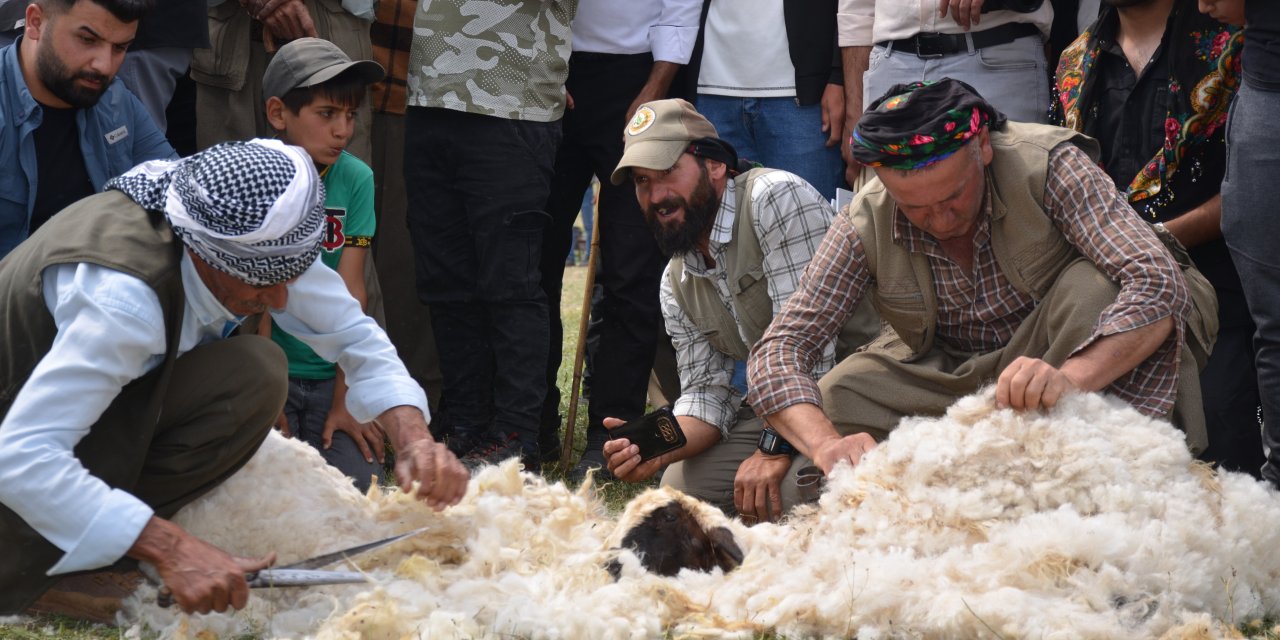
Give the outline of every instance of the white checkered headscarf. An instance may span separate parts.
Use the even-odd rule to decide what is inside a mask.
[[[226,142],[178,161],[157,160],[144,163],[107,183],[107,188],[121,191],[147,210],[163,211],[181,241],[208,264],[253,286],[270,286],[294,279],[314,263],[319,253],[324,223],[324,189],[311,158],[300,148],[288,146],[278,140],[258,139],[245,142]]]

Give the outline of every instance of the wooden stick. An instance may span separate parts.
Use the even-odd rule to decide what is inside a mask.
[[[599,251],[600,228],[599,223],[599,207],[597,203],[592,212],[593,229],[584,288],[579,329],[574,360],[567,419],[564,436],[562,440],[562,452],[561,459],[567,467],[572,453],[576,423],[577,407],[579,398],[588,329],[590,318],[592,294]]]

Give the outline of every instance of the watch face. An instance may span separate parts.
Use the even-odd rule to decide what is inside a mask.
[[[779,439],[778,435],[774,432],[770,430],[763,430],[761,434],[758,446],[759,449],[768,454],[776,454],[778,449]]]

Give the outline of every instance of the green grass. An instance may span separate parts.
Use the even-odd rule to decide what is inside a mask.
[[[569,413],[570,393],[572,385],[574,359],[578,342],[587,270],[581,267],[570,267],[565,270],[561,308],[561,314],[564,332],[562,360],[558,375],[557,385],[561,390],[560,412],[566,421]],[[581,398],[577,406],[573,440],[574,450],[569,459],[543,468],[543,475],[551,481],[563,480],[583,451],[587,421],[587,399]],[[633,497],[644,490],[657,484],[656,476],[651,482],[630,484],[618,482],[609,483],[601,487],[601,491],[610,507],[618,511]]]

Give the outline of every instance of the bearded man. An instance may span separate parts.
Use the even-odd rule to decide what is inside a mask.
[[[139,100],[114,78],[135,35],[139,18],[153,6],[153,0],[38,0],[26,7],[24,35],[0,52],[0,259],[60,210],[82,198],[102,190],[108,180],[147,160],[176,158],[176,154]]]
[[[620,480],[632,482],[648,479],[665,467],[661,482],[747,519],[774,519],[800,500],[794,479],[797,471],[809,463],[768,428],[745,403],[745,360],[774,315],[800,285],[802,275],[836,213],[828,202],[804,179],[781,170],[751,169],[740,173],[736,152],[688,102],[674,99],[644,103],[625,131],[625,152],[611,179],[617,185],[629,179],[661,250],[672,255],[660,284],[660,306],[676,351],[682,392],[673,409],[688,442],[672,452],[641,462],[638,448],[623,437],[604,444],[607,467]],[[807,373],[816,377],[833,366],[839,345],[857,346],[874,336],[880,325],[869,309],[853,318],[838,341],[835,333],[820,346],[821,355]],[[608,429],[624,423],[613,417],[603,420]]]

